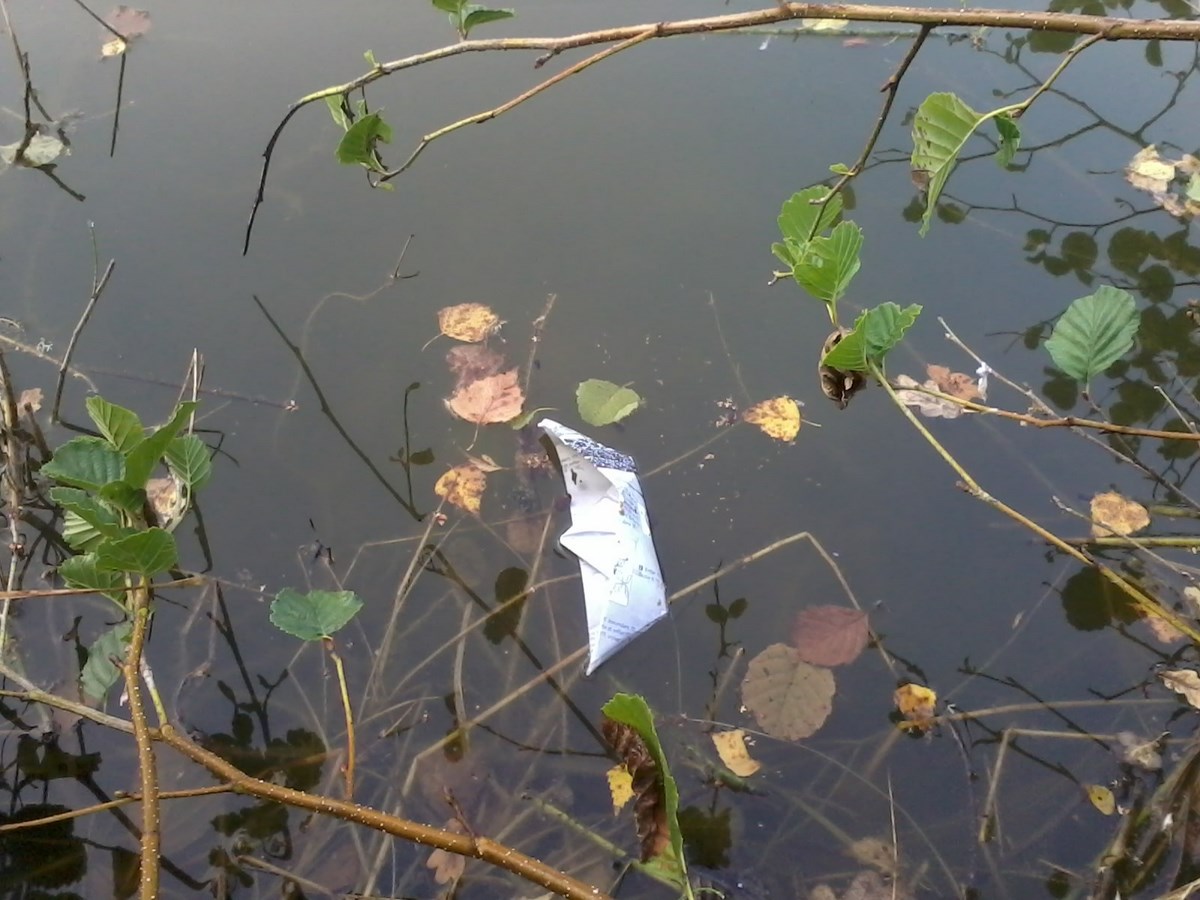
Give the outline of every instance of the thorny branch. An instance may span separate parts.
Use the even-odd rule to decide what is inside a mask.
[[[546,52],[534,62],[536,68],[565,51],[604,44],[618,45],[591,58],[495,109],[452,124],[446,131],[491,119],[548,87],[627,46],[651,39],[732,31],[803,18],[821,18],[864,22],[912,24],[921,28],[912,56],[932,29],[990,27],[1079,34],[1105,40],[1141,40],[1192,41],[1200,39],[1200,20],[1151,20],[1049,12],[1026,12],[1013,10],[945,9],[899,6],[805,4],[780,2],[777,6],[754,11],[684,20],[624,26],[564,36],[468,40],[377,65],[353,80],[308,94],[290,105],[265,146],[259,182],[245,233],[243,253],[247,252],[257,213],[264,199],[266,181],[273,153],[281,134],[296,113],[312,103],[355,91],[396,72],[466,53],[520,50]],[[404,170],[431,139],[427,136],[400,171]]]

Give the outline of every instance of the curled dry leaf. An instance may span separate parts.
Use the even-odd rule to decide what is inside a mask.
[[[37,387],[23,390],[18,399],[17,403],[18,409],[24,409],[28,406],[31,412],[35,413],[39,411],[42,405],[43,395],[42,389]]]
[[[742,685],[742,702],[754,716],[760,727],[772,736],[789,740],[800,740],[813,734],[823,725],[831,711],[836,685],[831,670],[810,665],[801,659],[797,650],[785,644],[772,644],[751,660]]]
[[[798,403],[789,397],[782,396],[757,403],[743,412],[743,420],[757,427],[770,437],[782,441],[791,441],[795,439],[800,429],[802,419]]]
[[[1114,492],[1107,492],[1096,495],[1091,502],[1092,532],[1094,536],[1100,537],[1114,535],[1126,536],[1146,528],[1150,522],[1149,514],[1145,507]]]
[[[806,607],[799,612],[793,624],[792,641],[803,661],[820,666],[835,666],[850,663],[859,656],[869,641],[869,627],[866,613],[852,608],[828,605]]]
[[[439,327],[442,334],[457,340],[469,343],[477,343],[485,340],[498,329],[502,323],[498,316],[486,305],[478,303],[464,303],[441,309],[438,314]]]
[[[943,366],[930,364],[926,368],[928,378],[934,382],[938,390],[960,399],[970,401],[982,399],[982,394],[974,378],[966,373],[953,372],[948,368]]]
[[[942,390],[932,378],[920,385],[909,376],[901,374],[894,379],[896,397],[906,405],[914,408],[926,417],[954,419],[966,412],[962,407],[948,400],[933,396],[914,389],[920,387],[930,390]]]
[[[1200,675],[1191,670],[1169,670],[1160,673],[1159,678],[1167,688],[1183,696],[1189,704],[1196,708],[1200,709]]]
[[[896,689],[894,696],[896,706],[907,722],[911,723],[917,730],[924,732],[931,729],[938,697],[934,691],[922,685],[907,683]]]
[[[736,729],[729,731],[715,732],[710,736],[720,758],[727,768],[736,775],[743,778],[751,776],[761,769],[761,764],[750,756],[746,743],[746,732],[742,729]]]
[[[630,726],[605,717],[601,726],[602,733],[631,776],[632,789],[635,799],[634,814],[641,851],[641,861],[645,862],[662,854],[669,848],[671,837],[666,815],[666,795],[664,781],[653,756],[640,734]]]
[[[518,373],[516,369],[507,371],[476,380],[458,388],[447,402],[450,411],[461,418],[476,424],[489,424],[506,422],[520,415],[525,397],[518,382]]]
[[[472,514],[479,514],[482,495],[486,487],[486,474],[471,464],[465,464],[450,469],[439,478],[434,489],[437,496],[458,507]]]

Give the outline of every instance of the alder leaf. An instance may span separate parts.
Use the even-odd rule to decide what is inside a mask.
[[[484,341],[496,331],[502,323],[498,315],[487,306],[479,303],[462,303],[439,310],[438,315],[439,327],[442,334],[457,340],[469,343],[476,343]]]
[[[1124,497],[1119,493],[1110,491],[1098,494],[1091,499],[1092,536],[1101,537],[1113,535],[1125,536],[1135,533],[1149,526],[1150,518],[1147,509],[1139,503]]]
[[[270,620],[278,629],[303,641],[316,641],[331,636],[352,620],[364,604],[354,591],[336,591],[314,590],[302,595],[293,588],[286,588],[278,592],[270,607]]]
[[[1093,294],[1074,300],[1059,319],[1045,345],[1056,366],[1069,376],[1085,385],[1119,359],[1131,348],[1138,329],[1139,320],[1134,299],[1128,292],[1104,284]]]
[[[519,384],[518,371],[514,369],[476,380],[458,388],[447,402],[449,410],[462,419],[477,424],[489,424],[506,422],[520,415],[524,401],[524,395]]]
[[[831,711],[835,687],[834,676],[830,670],[810,665],[802,660],[797,650],[779,642],[769,646],[750,661],[742,686],[742,702],[753,714],[760,727],[774,737],[789,740],[800,740],[813,734],[823,725]]]
[[[845,335],[822,357],[821,366],[841,372],[866,372],[870,364],[882,365],[885,355],[902,339],[905,332],[914,324],[922,309],[919,304],[912,304],[904,308],[893,302],[889,301],[867,310],[858,317],[851,332]]]
[[[850,663],[857,659],[869,642],[869,626],[866,612],[852,608],[832,605],[818,605],[802,609],[795,618],[792,630],[792,641],[802,660],[814,665],[831,667]]]
[[[602,426],[615,423],[625,418],[637,409],[643,401],[641,397],[632,389],[599,379],[587,379],[577,387],[577,402],[580,415],[583,420],[592,426]]]
[[[434,489],[437,496],[470,513],[478,515],[480,511],[482,494],[486,488],[486,474],[479,467],[468,463],[450,469],[441,476],[436,483]]]
[[[802,418],[798,403],[790,397],[782,396],[760,402],[745,410],[742,416],[747,423],[754,425],[770,437],[782,441],[793,441],[801,428]]]

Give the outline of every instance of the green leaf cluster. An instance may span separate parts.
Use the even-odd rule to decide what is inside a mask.
[[[512,18],[516,13],[511,9],[501,8],[489,8],[482,5],[467,2],[467,0],[431,0],[434,7],[448,14],[450,22],[463,40],[467,39],[472,29],[483,24]]]
[[[1069,376],[1085,385],[1119,359],[1131,348],[1139,326],[1139,319],[1134,298],[1126,291],[1105,285],[1092,294],[1073,301],[1057,322],[1045,346],[1056,366]]]
[[[336,156],[342,165],[359,165],[370,171],[382,174],[388,171],[378,153],[378,144],[391,144],[393,136],[392,126],[383,119],[379,112],[367,112],[365,100],[360,99],[353,110],[345,93],[325,97],[326,104],[333,119],[345,132],[336,150]]]
[[[886,354],[901,340],[904,334],[915,322],[922,308],[918,303],[902,308],[894,302],[886,302],[862,313],[856,321],[852,332],[847,335],[826,354],[821,365],[843,372],[867,372],[873,365],[882,369]]]
[[[863,240],[861,229],[852,221],[841,221],[842,201],[840,194],[830,195],[827,188],[815,186],[796,193],[783,204],[777,221],[783,240],[772,245],[772,251],[790,270],[795,281],[812,295],[826,304],[832,323],[837,324],[837,301],[845,294],[850,282],[860,267],[860,252]]]
[[[1019,107],[1007,106],[980,114],[952,93],[936,93],[928,96],[918,109],[912,125],[913,149],[911,160],[912,170],[927,179],[925,209],[921,219],[921,237],[927,234],[939,197],[964,145],[973,133],[985,122],[993,120],[998,131],[996,160],[1003,168],[1010,165],[1020,144],[1020,131],[1013,114]]]

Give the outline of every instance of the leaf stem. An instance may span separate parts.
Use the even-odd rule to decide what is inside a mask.
[[[336,649],[332,638],[326,637],[324,642],[335,667],[346,722],[347,744],[347,758],[345,768],[345,783],[347,800],[353,800],[355,779],[356,741],[354,721],[343,661]]]

